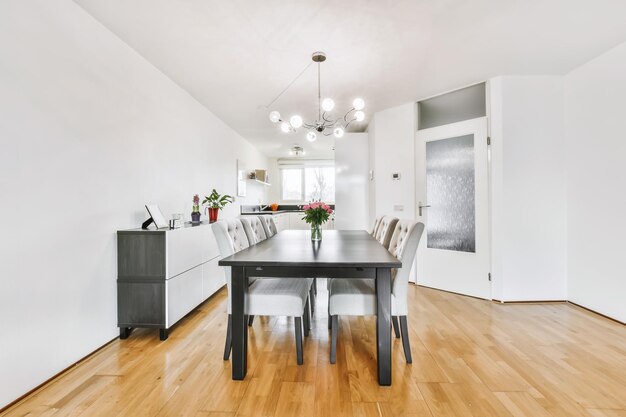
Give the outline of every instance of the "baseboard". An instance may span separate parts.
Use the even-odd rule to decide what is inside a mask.
[[[434,290],[453,294],[471,298],[484,301],[491,301],[491,299],[488,299],[469,295],[441,289],[427,286],[420,284],[415,283],[415,285],[421,287]]]
[[[491,300],[494,302],[504,304],[533,304],[538,303],[542,304],[559,303],[565,303],[569,301],[565,300],[515,300],[505,301],[494,299]]]
[[[431,287],[411,282],[410,283],[420,287],[453,294],[476,299],[486,301],[491,301],[495,303],[506,304],[554,304],[567,303],[580,308],[589,312],[595,314],[612,321],[622,325],[626,325],[626,323],[619,320],[603,314],[596,311],[573,302],[568,300],[526,300],[504,301],[496,299],[489,300],[478,297],[432,287]]]
[[[109,345],[120,338],[117,336],[96,349],[64,369],[54,375],[19,397],[5,406],[0,409],[0,415],[7,411],[11,408],[17,405],[24,400],[39,390],[45,387],[50,382],[68,372],[77,366],[93,356],[100,351]]]
[[[619,320],[603,314],[591,309],[578,304],[568,300],[567,303],[582,309],[588,312],[595,314],[612,321],[622,325],[626,326],[626,323],[623,322]]]

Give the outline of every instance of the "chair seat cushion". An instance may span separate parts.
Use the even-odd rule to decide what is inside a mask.
[[[302,317],[305,305],[313,280],[310,278],[265,278],[259,279],[249,286],[248,309],[248,314],[264,316],[266,315]]]
[[[368,315],[375,315],[377,306],[376,297],[375,281],[372,279],[351,279],[337,278],[330,280],[329,288],[329,309],[330,315],[353,315],[357,316]],[[392,293],[392,315],[398,315],[396,311],[396,302],[395,297]]]

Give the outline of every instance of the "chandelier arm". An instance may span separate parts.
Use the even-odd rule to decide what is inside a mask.
[[[327,134],[325,131],[321,133],[325,136],[329,136],[332,135],[332,132],[328,133]]]
[[[357,109],[353,108],[349,110],[343,117],[344,121],[347,122],[348,122],[347,117],[350,113],[356,110]]]
[[[353,119],[349,121],[348,120],[345,126],[344,125],[344,130],[346,130],[351,123],[357,120],[356,119],[355,117],[354,119]]]
[[[325,111],[322,115],[322,117],[324,121],[329,123],[331,124],[335,124],[337,120],[337,119],[334,120],[326,118],[326,113]]]

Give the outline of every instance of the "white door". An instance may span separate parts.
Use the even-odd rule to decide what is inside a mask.
[[[418,131],[416,135],[416,198],[418,202],[417,217],[426,227],[418,249],[417,262],[417,284],[487,299],[491,299],[490,266],[489,163],[487,137],[487,119],[484,117]]]

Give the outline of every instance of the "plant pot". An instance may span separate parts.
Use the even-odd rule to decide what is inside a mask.
[[[322,229],[321,225],[317,225],[313,224],[311,226],[311,240],[314,241],[321,241],[322,239]]]
[[[217,208],[208,208],[209,218],[210,223],[213,223],[217,221],[219,209]]]
[[[199,212],[192,212],[191,215],[192,222],[198,222],[200,221],[201,213]]]

